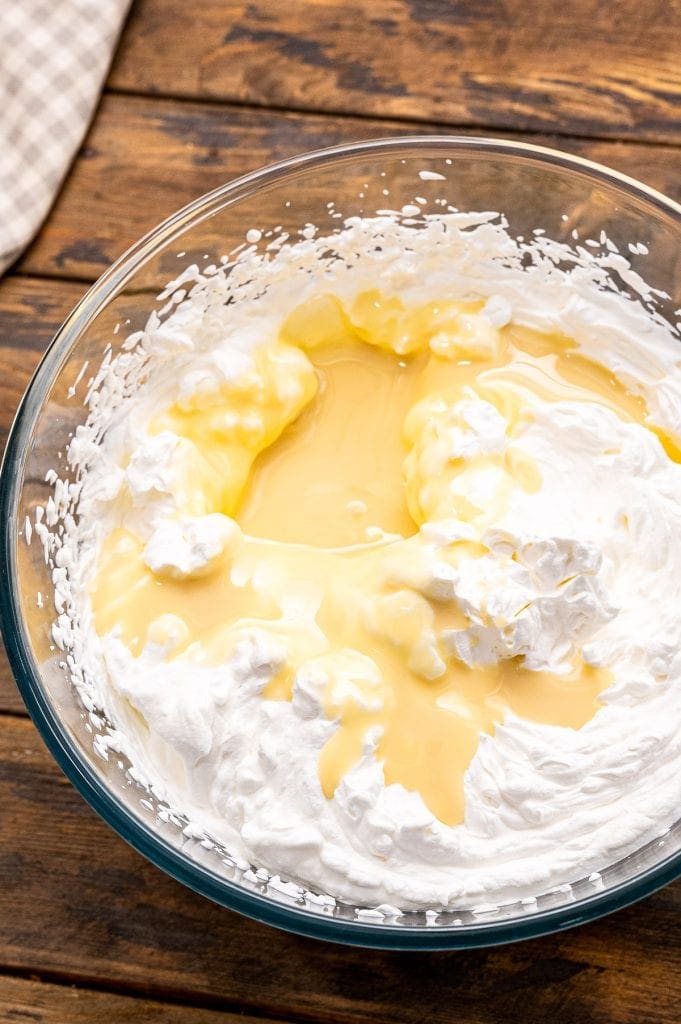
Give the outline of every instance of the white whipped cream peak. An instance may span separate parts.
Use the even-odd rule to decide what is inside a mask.
[[[230,518],[217,512],[205,516],[163,520],[155,530],[144,550],[143,559],[146,565],[158,576],[180,580],[199,577],[210,571],[229,548],[233,546],[240,534],[239,526]]]
[[[464,561],[460,567],[456,590],[458,602],[474,625],[467,629],[446,631],[444,641],[467,665],[494,664],[501,659],[521,656],[525,667],[561,674],[568,671],[587,641],[617,613],[611,605],[598,575],[602,559],[599,550],[569,538],[556,537],[523,539],[499,530],[488,530],[483,541],[491,549],[488,556]]]

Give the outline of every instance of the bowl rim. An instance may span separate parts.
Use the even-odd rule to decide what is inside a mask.
[[[536,164],[573,172],[617,188],[681,222],[681,205],[635,179],[587,159],[531,143],[475,135],[417,134],[344,144],[307,152],[272,164],[236,178],[190,202],[135,242],[93,283],[66,318],[45,351],[24,393],[9,433],[0,471],[0,627],[13,673],[32,720],[57,763],[85,800],[126,842],[170,876],[217,903],[255,919],[301,935],[371,948],[425,950],[485,947],[538,936],[590,921],[637,901],[681,875],[681,850],[627,881],[563,905],[505,921],[481,921],[473,924],[401,927],[384,922],[336,918],[279,903],[224,878],[170,846],[120,803],[72,742],[45,693],[26,638],[18,593],[12,582],[17,579],[16,548],[19,526],[15,516],[27,455],[27,445],[41,409],[43,396],[78,337],[141,265],[187,230],[226,206],[234,204],[254,189],[318,166],[372,156],[385,157],[417,148],[517,157]]]

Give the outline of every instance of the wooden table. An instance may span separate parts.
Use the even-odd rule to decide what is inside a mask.
[[[0,285],[0,443],[4,441],[19,396],[55,329],[86,288],[130,243],[185,202],[243,172],[296,153],[339,142],[422,131],[484,133],[545,143],[604,162],[680,199],[681,5],[678,0],[570,0],[559,5],[540,0],[254,0],[141,0],[133,5],[97,116],[49,219],[31,248]],[[596,1024],[671,1022],[681,1018],[681,882],[603,921],[555,936],[492,950],[421,955],[361,951],[297,938],[241,918],[186,890],[145,861],[97,818],[56,767],[26,715],[3,656],[0,665],[0,1020],[9,1021],[213,1024],[230,1021],[417,1022]]]

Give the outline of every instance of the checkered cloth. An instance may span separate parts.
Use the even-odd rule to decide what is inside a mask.
[[[0,274],[15,260],[39,228],[52,203],[90,121],[130,0],[0,0]]]

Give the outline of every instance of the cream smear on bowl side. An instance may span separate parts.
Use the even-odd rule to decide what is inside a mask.
[[[34,527],[55,565],[55,641],[88,708],[101,710],[112,727],[100,744],[127,756],[137,778],[201,833],[221,844],[239,860],[352,904],[410,909],[470,907],[531,896],[603,868],[673,823],[679,803],[681,598],[681,472],[673,439],[681,435],[681,382],[677,340],[668,324],[612,286],[612,271],[645,300],[652,295],[618,252],[598,257],[539,236],[524,244],[512,238],[498,214],[434,214],[419,221],[387,213],[348,221],[334,236],[304,238],[263,256],[252,246],[226,268],[188,269],[166,289],[167,307],[103,364],[90,388],[88,421],[77,430],[67,455],[76,483],[55,480],[54,498]],[[319,337],[262,365],[285,324],[299,337],[321,295],[392,358],[421,358],[362,317],[361,296],[380,288],[368,307],[398,301],[397,320],[411,311],[456,306],[448,328],[424,334],[422,359],[453,360],[467,380],[457,393],[435,385],[408,406],[406,478],[414,536],[364,521],[361,499],[350,510],[364,530],[368,573],[344,577],[331,613],[316,620],[338,566],[316,547],[308,577],[290,582],[303,556],[271,562],[211,491],[216,464],[203,465],[189,439],[208,436],[197,414],[218,395],[270,388],[292,423],[304,406]],[[438,708],[459,716],[461,737],[475,737],[456,792],[445,778],[446,758],[424,780],[402,766],[409,715],[389,724],[391,649],[396,649],[423,691],[452,672],[489,672],[491,689],[459,704],[440,694]],[[218,565],[228,566],[223,600],[254,590],[236,629],[208,633],[162,607],[144,636],[126,635],[119,597],[154,579],[198,594]],[[584,401],[568,387],[558,395],[543,380],[535,335],[566,338],[572,367],[604,369],[602,401]],[[539,705],[532,681],[545,674],[549,690],[575,672],[595,680],[591,709],[572,724]],[[361,621],[347,627],[371,636],[375,656],[331,641],[342,607],[355,604]],[[267,441],[267,414],[256,423],[243,406],[239,452]],[[517,383],[492,364],[513,334]],[[479,387],[475,360],[492,376]],[[406,640],[406,620],[422,623]]]

